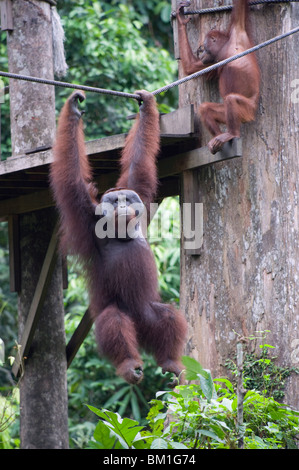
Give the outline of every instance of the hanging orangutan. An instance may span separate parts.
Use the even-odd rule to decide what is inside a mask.
[[[121,173],[115,187],[105,192],[102,196],[98,205],[90,167],[85,150],[82,117],[78,104],[86,98],[82,92],[76,91],[66,101],[59,118],[56,143],[54,149],[54,160],[51,170],[51,184],[61,219],[61,241],[62,249],[77,254],[83,262],[90,292],[90,312],[95,321],[96,337],[100,353],[107,357],[114,365],[118,374],[131,384],[139,383],[143,377],[142,361],[140,355],[140,348],[153,354],[164,372],[169,371],[178,377],[183,369],[180,360],[183,350],[187,328],[183,315],[172,306],[162,303],[158,291],[157,272],[153,254],[142,232],[140,218],[148,209],[156,194],[157,182],[156,157],[159,151],[160,132],[159,123],[159,115],[153,95],[145,91],[136,92],[140,97],[140,112],[127,138],[121,158]],[[109,224],[116,229],[107,237]]]
[[[201,120],[213,137],[207,145],[213,154],[220,150],[224,143],[236,137],[240,137],[240,124],[254,120],[259,98],[260,73],[255,54],[251,53],[227,64],[217,69],[216,73],[218,77],[220,94],[223,99],[223,103],[202,103],[199,108]],[[199,58],[194,55],[191,49],[187,35],[186,25],[189,21],[184,14],[184,7],[189,6],[191,2],[185,1],[180,3],[177,12],[180,57],[185,74],[189,75],[252,47],[249,31],[248,20],[249,13],[248,0],[234,0],[234,4],[230,24],[227,31],[212,30],[207,34],[199,51],[201,53]],[[226,124],[227,130],[223,133],[220,128],[220,124]]]

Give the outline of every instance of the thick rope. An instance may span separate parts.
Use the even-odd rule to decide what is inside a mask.
[[[199,10],[184,10],[183,14],[186,15],[200,15],[212,13],[215,13],[232,10],[233,6],[234,5],[224,5],[224,6],[208,8]],[[299,0],[255,0],[249,2],[249,6],[252,6],[262,4],[271,4],[288,3],[299,2]],[[172,12],[171,17],[174,18],[176,17],[176,12]]]
[[[164,92],[174,87],[205,74],[215,70],[237,59],[247,55],[298,32],[299,30],[299,26],[288,32],[275,37],[268,40],[242,52],[205,68],[204,69],[182,78],[152,92],[153,96]],[[113,95],[123,97],[135,99],[140,102],[140,95],[100,88],[92,87],[64,82],[39,78],[16,74],[0,71],[0,76],[13,79],[17,79],[27,81],[56,86],[67,88],[83,90],[89,92]]]
[[[106,89],[74,84],[70,83],[40,78],[17,74],[0,71],[0,76],[12,79],[15,79],[32,82],[49,85],[67,88],[77,89],[89,92],[112,95],[140,100],[140,96],[136,94],[127,93],[113,90]]]
[[[298,32],[299,32],[299,26],[288,32],[275,37],[268,40],[242,52],[226,59],[209,66],[204,69],[187,76],[152,92],[153,96],[164,92],[174,87],[205,74],[215,70],[237,59],[254,52],[260,49],[280,40]]]

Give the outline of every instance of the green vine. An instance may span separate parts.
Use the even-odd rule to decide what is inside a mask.
[[[299,369],[294,367],[282,367],[276,364],[277,356],[272,355],[271,352],[275,347],[265,343],[259,345],[260,351],[259,353],[249,352],[245,353],[243,371],[244,387],[248,390],[257,390],[267,397],[273,397],[273,399],[281,401],[285,395],[285,387],[286,379],[293,373],[299,373]],[[228,358],[225,363],[225,367],[231,371],[233,375],[237,375],[237,367],[235,362]],[[258,339],[265,339],[268,332],[268,331],[257,332],[262,336],[251,336],[246,338],[248,341]]]

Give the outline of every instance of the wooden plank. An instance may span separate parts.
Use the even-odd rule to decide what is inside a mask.
[[[178,175],[186,170],[215,163],[237,157],[242,156],[242,139],[232,139],[234,140],[225,144],[223,150],[214,155],[211,154],[207,147],[200,148],[168,158],[162,159],[158,161],[158,173],[160,180],[169,176]],[[54,205],[53,199],[49,190],[47,189],[34,193],[0,201],[0,216],[7,216],[13,214],[19,214],[50,207]],[[118,172],[109,172],[98,176],[95,180],[98,186],[99,193],[103,192],[114,185],[118,175]]]
[[[21,281],[20,262],[20,258],[19,221],[19,215],[11,215],[8,220],[9,247],[9,254],[10,276],[10,292],[19,292],[21,289]]]
[[[161,135],[166,135],[167,137],[188,136],[194,132],[194,112],[193,105],[192,104],[167,114],[161,115],[160,119]],[[51,164],[53,160],[52,149],[34,153],[21,155],[16,157],[9,157],[7,160],[0,162],[0,175],[5,175],[13,173],[32,169],[45,166]],[[123,149],[125,142],[126,134],[120,134],[95,140],[87,141],[85,144],[87,154],[91,160],[97,157],[102,160],[101,156],[103,155],[103,161],[110,161],[109,154],[115,154]]]
[[[13,21],[12,8],[12,4],[11,0],[1,0],[0,4],[1,16],[1,30],[4,31],[12,31],[13,29]]]
[[[52,150],[47,150],[47,151],[35,153],[36,154],[26,155],[26,154],[15,157],[10,157],[6,160],[0,163],[0,175],[10,174],[16,172],[24,171],[30,169],[50,164],[53,161]]]
[[[20,343],[21,347],[15,359],[12,369],[13,374],[17,377],[23,358],[28,355],[32,341],[47,292],[48,287],[52,277],[52,274],[54,270],[57,258],[57,249],[58,239],[57,235],[58,229],[58,223],[53,232],[41,271],[40,275],[32,301]]]
[[[195,168],[208,165],[222,161],[242,156],[242,139],[238,138],[224,144],[222,150],[213,155],[212,155],[207,147],[202,147],[171,157],[162,160],[158,162],[159,178],[182,173],[184,171]]]
[[[88,309],[85,313],[66,347],[67,367],[69,367],[81,345],[85,339],[89,332],[94,322],[94,321],[91,317]]]
[[[160,127],[161,137],[170,137],[173,135],[179,135],[184,136],[189,135],[194,133],[194,105],[192,104],[176,110],[176,111],[160,116]]]
[[[121,150],[124,146],[125,142],[126,134],[119,134],[94,140],[88,141],[85,143],[87,155],[91,156],[108,152],[113,152]]]

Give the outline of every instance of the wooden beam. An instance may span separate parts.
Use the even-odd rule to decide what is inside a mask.
[[[20,350],[15,359],[12,369],[13,374],[17,377],[19,372],[22,359],[28,355],[32,341],[47,292],[48,287],[50,283],[57,259],[57,249],[58,239],[57,235],[58,229],[58,223],[53,232],[41,271],[40,275],[32,301],[20,343]]]
[[[20,258],[19,221],[19,215],[11,215],[8,220],[9,249],[9,254],[10,276],[10,292],[19,292],[21,288]]]
[[[94,322],[94,321],[91,317],[90,313],[88,309],[85,313],[66,347],[67,367],[69,367],[81,345],[85,339],[89,332]]]
[[[167,114],[162,115],[160,118],[160,129],[161,137],[182,136],[188,136],[194,133],[194,106],[193,104],[183,107],[172,112]]]
[[[192,104],[174,111],[160,116],[160,121],[161,137],[165,136],[169,137],[188,136],[194,132],[194,109]],[[51,164],[53,160],[53,156],[51,148],[43,151],[38,151],[34,153],[26,154],[15,157],[11,156],[7,160],[0,162],[0,175],[4,175],[27,170]],[[105,137],[95,140],[88,141],[85,143],[87,155],[90,159],[97,158],[102,161],[111,160],[111,154],[115,154],[123,148],[125,144],[126,134],[119,134],[113,136]]]
[[[242,139],[233,139],[232,141],[225,144],[222,150],[214,155],[211,154],[207,147],[203,147],[170,157],[162,159],[158,161],[158,173],[160,180],[171,176],[181,174],[184,170],[192,169],[226,160],[233,158],[242,156]],[[6,216],[14,214],[20,214],[53,206],[54,202],[52,197],[50,191],[46,189],[26,195],[19,196],[15,198],[5,199],[0,202],[0,216]],[[100,174],[95,180],[98,186],[99,193],[103,192],[114,185],[118,175],[118,172],[112,172]],[[93,143],[93,150],[97,144]]]
[[[46,150],[48,151],[39,152],[29,155],[24,154],[16,157],[12,156],[7,158],[7,160],[0,162],[0,175],[4,175],[22,171],[50,164],[53,160],[52,150]]]
[[[185,153],[179,154],[172,157],[166,158],[158,162],[159,178],[163,178],[169,176],[182,173],[184,171],[204,166],[242,156],[242,138],[237,138],[224,144],[222,150],[213,155],[212,155],[207,147],[203,147],[192,150]]]

